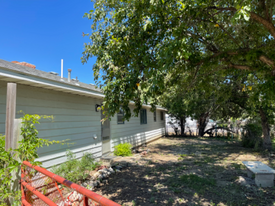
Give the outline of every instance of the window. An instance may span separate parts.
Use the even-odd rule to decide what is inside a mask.
[[[164,113],[165,112],[161,111],[161,121],[165,120],[164,119]]]
[[[120,110],[117,114],[117,124],[124,124],[123,118],[124,116],[124,112],[122,108],[120,108]]]
[[[154,113],[154,122],[156,122],[156,110]]]
[[[147,124],[147,113],[146,109],[141,109],[140,112],[140,123],[143,124]]]

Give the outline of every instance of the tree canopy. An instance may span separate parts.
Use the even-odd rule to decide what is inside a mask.
[[[167,74],[172,73],[176,79],[178,73],[187,73],[186,83],[190,84],[201,76],[219,72],[224,73],[232,70],[243,70],[261,72],[268,80],[274,73],[274,56],[275,52],[272,48],[274,44],[275,28],[273,22],[273,3],[268,1],[214,1],[210,1],[142,0],[94,0],[94,9],[84,15],[93,20],[90,37],[91,42],[85,45],[85,50],[83,54],[83,62],[87,61],[91,56],[96,56],[97,60],[94,69],[96,80],[102,70],[103,85],[99,82],[103,87],[106,95],[105,103],[112,116],[122,104],[126,112],[126,118],[129,118],[127,108],[129,101],[134,101],[139,109],[142,103],[156,104],[155,98],[165,90],[164,79]],[[149,97],[152,102],[147,102]]]
[[[130,0],[93,0],[95,8],[84,15],[92,20],[91,33],[87,35],[91,41],[85,45],[82,59],[83,63],[95,56],[97,60],[93,68],[97,84],[104,89],[105,96],[104,107],[108,108],[108,115],[113,116],[119,109],[121,105],[124,110],[126,120],[132,116],[128,106],[130,101],[134,101],[136,106],[134,111],[137,115],[143,103],[151,104],[153,109],[159,102],[159,97],[167,92],[167,88],[179,85],[189,92],[195,86],[207,96],[214,90],[221,91],[220,87],[228,86],[233,81],[233,77],[245,80],[237,91],[243,95],[245,89],[251,105],[255,105],[250,109],[259,112],[263,110],[267,114],[274,96],[275,60],[274,40],[275,36],[274,17],[274,2],[267,0],[252,1],[244,0],[229,1],[221,0],[215,1],[203,0]],[[212,83],[215,77],[222,78],[230,83],[214,87]]]

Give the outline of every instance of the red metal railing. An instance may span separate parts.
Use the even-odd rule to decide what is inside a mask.
[[[45,169],[38,166],[34,166],[28,162],[24,160],[21,170],[21,181],[22,201],[22,205],[28,206],[35,205],[65,206],[69,205],[76,206],[88,206],[92,205],[113,206],[120,206],[120,205],[100,195],[81,186],[63,178]],[[62,188],[61,184],[67,187]]]

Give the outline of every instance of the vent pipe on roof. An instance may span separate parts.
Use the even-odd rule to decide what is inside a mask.
[[[71,80],[71,71],[73,70],[69,69],[68,70],[68,82],[72,81]]]
[[[61,59],[61,79],[63,79],[63,59]]]

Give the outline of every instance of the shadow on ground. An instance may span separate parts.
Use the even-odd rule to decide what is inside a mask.
[[[144,206],[149,205],[274,205],[275,199],[275,188],[260,188],[254,185],[252,180],[247,182],[242,180],[247,180],[246,170],[241,162],[245,160],[256,160],[268,163],[274,164],[274,160],[263,157],[249,149],[240,147],[238,143],[222,141],[191,138],[163,138],[149,145],[150,152],[147,156],[140,158],[130,157],[132,166],[124,168],[122,171],[109,178],[109,183],[94,191],[122,205],[140,205]]]

